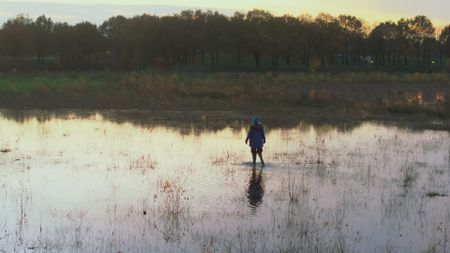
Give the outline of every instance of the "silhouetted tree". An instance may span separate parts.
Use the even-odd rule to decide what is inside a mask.
[[[272,44],[277,47],[276,55],[284,58],[287,65],[291,64],[292,55],[295,54],[296,49],[300,47],[301,41],[301,37],[304,35],[302,30],[300,29],[301,25],[299,19],[289,15],[283,15],[285,16],[275,18],[275,25],[273,26],[274,32],[273,30],[272,40],[273,40]]]
[[[344,49],[343,60],[344,65],[348,65],[351,57],[353,63],[361,63],[360,59],[365,34],[364,32],[363,21],[353,16],[345,15],[340,15],[338,18],[342,31],[341,36],[342,34],[342,40],[344,45]]]
[[[420,50],[422,45],[423,47],[425,39],[433,38],[435,29],[430,19],[425,16],[416,16],[415,18],[409,19],[407,23],[408,25],[409,39],[415,43],[416,47],[416,55],[417,67],[420,67]],[[424,47],[423,52],[423,59],[425,62],[426,51]]]
[[[364,21],[356,17],[348,15],[333,16],[329,14],[321,13],[314,17],[307,15],[296,17],[288,15],[276,16],[265,10],[254,9],[246,13],[237,12],[230,17],[214,11],[186,10],[176,14],[161,17],[145,14],[132,17],[116,16],[109,18],[98,27],[92,23],[84,22],[73,25],[65,23],[55,23],[49,18],[43,15],[33,20],[25,15],[20,15],[5,22],[0,31],[0,55],[12,57],[16,62],[26,61],[25,57],[36,57],[37,61],[42,61],[43,57],[58,58],[60,69],[103,67],[132,70],[154,65],[162,67],[178,65],[209,64],[220,66],[231,64],[239,67],[245,64],[260,66],[270,63],[275,70],[281,63],[298,69],[319,70],[348,69],[360,65],[365,56],[371,56],[376,66],[387,69],[398,68],[410,68],[409,59],[417,59],[417,64],[412,70],[430,70],[439,55],[441,64],[444,56],[450,55],[449,26],[444,28],[438,40],[435,35],[435,29],[430,19],[424,16],[379,23],[370,31],[365,25]]]
[[[57,23],[54,27],[54,34],[56,47],[59,55],[59,59],[61,66],[65,67],[66,63],[67,65],[70,60],[72,54],[73,55],[76,47],[74,39],[75,39],[74,35],[75,35],[73,27],[69,25],[66,23]]]
[[[245,14],[236,11],[230,21],[230,43],[232,48],[234,52],[233,59],[234,63],[238,66],[241,66],[242,56],[245,49],[245,45],[248,34],[249,28],[247,23],[245,19]]]
[[[107,55],[111,55],[115,60],[115,65],[121,68],[126,68],[130,62],[126,59],[125,55],[130,45],[128,42],[128,38],[126,35],[126,30],[129,20],[123,16],[118,16],[112,17],[103,23],[99,28],[101,34],[105,40],[105,44],[107,48]]]
[[[34,45],[38,60],[41,61],[43,56],[47,56],[51,54],[53,50],[54,46],[54,24],[52,20],[43,15],[37,18],[32,24],[33,31]]]
[[[440,45],[440,62],[442,66],[443,59],[442,59],[444,55],[448,58],[450,58],[450,25],[447,25],[442,31],[439,37]]]
[[[220,52],[222,48],[222,51],[226,50],[229,44],[229,39],[227,35],[227,27],[229,20],[223,15],[216,12],[209,12],[206,18],[206,45],[210,53],[211,59],[211,64],[216,64],[217,66],[220,62]]]
[[[75,42],[77,47],[76,46],[77,51],[78,59],[81,64],[91,64],[92,56],[97,53],[101,46],[102,38],[100,33],[97,29],[96,25],[88,22],[84,22],[77,24],[73,27],[74,37]]]
[[[4,51],[4,54],[15,57],[24,56],[33,54],[33,48],[32,44],[33,38],[33,32],[32,25],[33,21],[28,17],[23,15],[19,15],[16,17],[8,20],[3,24],[1,32],[1,44]]]
[[[269,12],[262,10],[255,9],[248,12],[246,20],[249,24],[249,31],[247,39],[247,48],[253,55],[255,63],[258,67],[261,65],[261,56],[264,51],[268,48],[268,40],[270,33],[268,25],[273,20],[273,15]]]
[[[397,43],[399,35],[398,27],[395,23],[388,21],[389,22],[384,22],[375,27],[371,32],[368,37],[369,47],[371,48],[371,52],[375,57],[375,63],[378,68],[379,63],[384,66],[386,65],[386,57],[387,59],[387,65],[392,61],[392,65],[396,65],[396,59],[398,59],[396,55],[399,51],[399,47]]]
[[[347,45],[350,49],[351,41],[349,40],[343,40],[342,33],[344,33],[340,25],[340,21],[336,18],[330,15],[331,14],[321,13],[316,17],[314,21],[312,37],[314,42],[314,47],[315,55],[320,58],[321,69],[325,69],[325,58],[332,59],[334,54],[340,51],[344,51],[343,55],[346,57],[345,49],[346,48],[342,49],[342,44]]]

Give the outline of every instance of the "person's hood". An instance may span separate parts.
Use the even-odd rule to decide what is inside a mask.
[[[257,125],[261,124],[258,118],[258,116],[257,118],[256,116],[252,118],[251,124],[253,125]]]
[[[260,130],[264,128],[263,127],[260,123],[259,125],[251,125],[251,128],[256,130]]]

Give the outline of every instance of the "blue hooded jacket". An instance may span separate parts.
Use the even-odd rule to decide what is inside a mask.
[[[265,136],[264,129],[259,123],[258,125],[253,124],[250,128],[247,135],[246,142],[249,141],[250,141],[250,147],[254,149],[262,148],[264,143],[265,143]]]

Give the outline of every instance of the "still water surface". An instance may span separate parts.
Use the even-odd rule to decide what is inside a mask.
[[[287,129],[277,129],[266,126],[267,143],[263,152],[268,166],[251,169],[251,155],[245,143],[246,127],[226,126],[213,130],[159,125],[145,125],[110,121],[97,114],[87,117],[76,116],[40,118],[38,114],[19,120],[9,117],[0,116],[0,252],[322,252],[417,252],[449,250],[450,211],[449,207],[450,181],[450,135],[448,131],[414,130],[373,123],[365,123],[343,130],[332,125],[316,126],[299,122],[297,126]]]

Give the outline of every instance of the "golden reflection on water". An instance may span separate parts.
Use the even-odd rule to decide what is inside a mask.
[[[30,119],[22,123],[4,119],[0,119],[1,147],[11,149],[11,153],[3,156],[2,165],[17,160],[13,167],[19,166],[27,170],[31,177],[36,173],[43,177],[36,177],[45,180],[43,189],[40,181],[30,184],[37,188],[30,190],[36,193],[46,188],[48,203],[59,203],[66,201],[71,204],[76,200],[83,201],[89,191],[102,192],[107,196],[109,179],[122,186],[126,190],[121,192],[126,199],[127,194],[133,195],[135,175],[128,170],[132,164],[147,160],[152,163],[159,178],[188,177],[191,184],[195,186],[193,192],[221,195],[221,189],[212,188],[223,180],[221,171],[211,167],[229,166],[246,167],[245,163],[251,160],[249,149],[244,143],[246,129],[237,130],[228,128],[218,131],[205,131],[198,134],[182,134],[169,128],[161,127],[150,128],[138,127],[128,123],[119,124],[105,121],[98,114],[88,120],[72,117],[41,122],[36,119]],[[280,129],[267,132],[267,142],[264,154],[270,164],[296,162],[303,165],[316,162],[319,155],[324,163],[331,164],[337,159],[329,150],[339,150],[346,153],[352,147],[359,147],[366,153],[371,153],[380,146],[374,135],[382,136],[386,139],[393,139],[397,132],[372,124],[365,124],[349,132],[343,133],[331,127],[315,128],[309,125],[300,124],[298,128],[289,130]],[[104,172],[110,170],[124,171],[120,177],[104,179]],[[420,140],[410,139],[405,141],[404,146],[416,145]],[[289,153],[294,153],[293,161],[285,161]],[[145,167],[144,173],[151,173],[151,169]],[[307,146],[309,149],[300,151],[301,146]],[[245,181],[245,178],[235,178],[232,180]],[[61,191],[65,193],[65,198],[61,200]]]
[[[199,233],[216,229],[218,234],[225,232],[235,235],[239,228],[258,223],[269,232],[277,217],[273,214],[291,213],[286,186],[293,177],[302,199],[296,204],[306,208],[295,218],[316,219],[317,224],[334,224],[337,215],[341,215],[349,226],[343,233],[352,241],[357,232],[361,235],[353,249],[358,252],[366,247],[377,249],[393,236],[398,240],[393,247],[398,250],[425,249],[428,243],[418,239],[424,234],[432,235],[432,228],[420,226],[419,218],[438,223],[443,216],[448,199],[444,198],[439,202],[419,202],[428,191],[449,192],[450,137],[448,131],[413,131],[370,123],[366,123],[349,131],[343,132],[331,126],[314,127],[303,123],[292,129],[266,129],[267,143],[263,153],[269,166],[254,170],[249,166],[251,159],[249,147],[244,144],[247,129],[225,128],[218,131],[198,131],[194,128],[181,131],[162,126],[148,127],[137,126],[130,123],[113,123],[96,114],[87,119],[80,119],[74,114],[64,119],[52,118],[46,121],[30,118],[22,122],[0,118],[0,148],[12,151],[0,154],[0,229],[11,235],[0,241],[0,249],[20,249],[28,247],[25,241],[39,241],[36,231],[46,230],[51,240],[59,230],[77,231],[73,226],[85,227],[90,237],[84,239],[84,244],[95,249],[96,236],[114,231],[121,236],[140,234],[140,229],[156,229],[146,240],[160,241],[161,237],[174,239],[174,224],[169,226],[159,210],[163,208],[163,214],[181,209],[198,221],[190,229],[195,230],[199,224],[204,224]],[[404,168],[412,167],[417,175],[412,187],[405,190],[402,186]],[[403,233],[408,230],[408,244],[398,235],[387,234],[394,230]],[[181,197],[179,206],[165,206],[166,202]],[[142,222],[143,214],[156,220],[149,224]],[[427,209],[421,216],[417,216],[417,208]],[[280,242],[272,238],[275,249]]]

